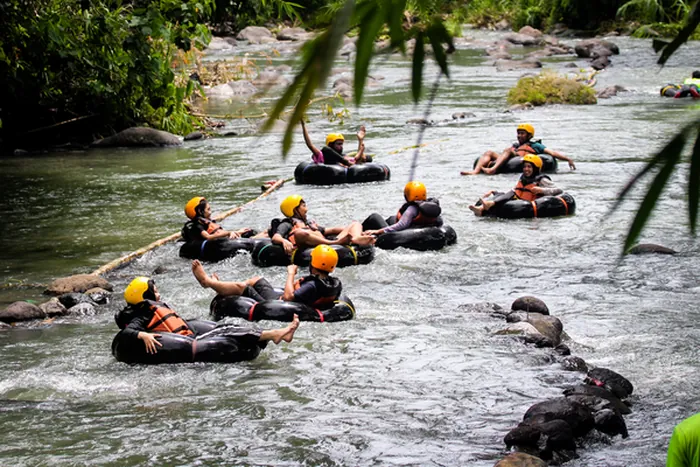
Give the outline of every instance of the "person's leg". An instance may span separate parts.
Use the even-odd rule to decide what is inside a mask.
[[[258,300],[256,301],[267,300],[276,300],[280,298],[281,294],[279,291],[275,290],[269,282],[264,278],[258,278],[247,291],[250,291],[251,288],[255,295],[249,297]]]
[[[276,344],[279,344],[281,341],[290,342],[293,340],[294,334],[297,329],[299,325],[299,317],[295,314],[291,323],[287,327],[278,329],[270,330],[264,330],[261,334],[259,340],[262,341],[272,341]]]
[[[499,167],[509,159],[513,154],[511,148],[508,148],[495,159],[495,161],[491,167],[485,167],[482,169],[484,173],[489,174],[495,174]]]
[[[495,160],[499,157],[498,153],[489,150],[484,153],[478,160],[476,165],[473,170],[469,171],[462,171],[461,174],[464,175],[476,175],[482,171],[487,172],[483,169],[487,168],[491,161]]]
[[[350,225],[347,228],[347,232],[351,239],[351,243],[360,246],[366,246],[374,244],[377,240],[373,236],[369,236],[362,235],[363,229],[362,225],[357,221],[352,221]]]
[[[294,235],[296,243],[299,249],[313,248],[318,245],[324,244],[327,245],[338,244],[338,240],[329,240],[322,234],[318,231],[313,231],[304,229],[295,231]]]
[[[193,260],[192,265],[192,270],[193,274],[200,284],[203,287],[212,289],[221,295],[241,295],[247,286],[255,283],[258,278],[254,278],[250,279],[246,282],[228,282],[220,281],[216,274],[210,275],[207,274],[199,260]]]

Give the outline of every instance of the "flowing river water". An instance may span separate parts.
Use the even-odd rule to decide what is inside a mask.
[[[625,375],[635,386],[633,413],[626,417],[630,438],[589,437],[572,466],[661,466],[673,426],[700,406],[698,391],[700,327],[698,245],[688,236],[684,165],[673,178],[642,238],[680,251],[680,255],[619,257],[623,239],[643,192],[637,189],[615,215],[608,212],[623,184],[693,114],[692,102],[658,97],[660,85],[683,80],[700,57],[699,44],[685,45],[664,69],[657,68],[650,41],[615,37],[622,52],[598,78],[598,89],[619,83],[629,91],[591,106],[555,106],[504,114],[505,94],[523,72],[497,72],[479,45],[499,37],[493,32],[465,31],[475,40],[461,44],[451,59],[451,80],[442,82],[430,118],[450,119],[453,112],[473,112],[463,123],[427,127],[415,177],[425,182],[430,195],[440,197],[446,222],[458,232],[458,244],[439,252],[379,251],[373,264],[336,270],[358,311],[355,321],[333,324],[302,323],[293,343],[269,347],[254,361],[238,364],[189,364],[148,367],[119,364],[110,353],[110,342],[117,329],[111,315],[123,306],[121,291],[131,278],[162,269],[156,279],[165,298],[185,317],[207,317],[211,292],[198,286],[172,243],[107,276],[117,290],[110,305],[95,315],[0,332],[1,465],[131,465],[490,466],[504,453],[503,437],[532,404],[561,394],[562,387],[583,379],[553,362],[551,349],[535,349],[508,337],[493,336],[504,322],[461,306],[489,301],[507,307],[520,295],[540,296],[563,322],[574,355]],[[290,177],[296,164],[310,156],[298,134],[288,159],[281,158],[281,132],[192,142],[175,149],[82,151],[0,159],[1,211],[5,227],[0,241],[1,283],[26,286],[1,289],[2,305],[27,297],[39,300],[40,284],[76,272],[85,272],[181,228],[183,205],[193,195],[205,195],[219,212],[258,196],[262,181]],[[225,221],[223,226],[265,228],[287,194],[302,193],[318,223],[330,225],[364,218],[373,211],[390,215],[402,204],[402,188],[409,176],[412,150],[394,151],[416,143],[417,127],[404,124],[407,119],[422,116],[425,103],[415,108],[410,97],[410,59],[396,55],[376,60],[371,74],[384,77],[343,123],[329,123],[316,106],[309,115],[312,137],[320,145],[326,132],[341,130],[347,137],[346,150],[352,148],[358,124],[367,125],[367,150],[392,168],[392,181],[366,185],[322,187],[288,185]],[[552,178],[578,201],[575,217],[509,221],[475,218],[466,207],[489,188],[511,188],[518,175],[460,177],[484,149],[501,149],[514,140],[516,124],[530,121],[546,145],[573,156],[578,170],[571,172],[564,163]],[[284,268],[257,269],[245,254],[206,268],[232,280],[260,274],[282,285]],[[545,67],[561,69],[574,58],[549,60]],[[209,103],[209,112],[227,112],[235,105]],[[293,63],[294,54],[284,51],[273,64]],[[260,52],[260,47],[240,46],[235,54]],[[431,83],[437,68],[426,69],[426,82]],[[231,126],[239,129],[248,123],[236,120]]]

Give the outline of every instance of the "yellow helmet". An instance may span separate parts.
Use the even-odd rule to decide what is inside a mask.
[[[339,140],[340,140],[344,141],[344,137],[342,134],[338,133],[331,133],[326,136],[326,143],[325,141],[326,146],[328,146],[333,143]]]
[[[523,130],[529,133],[532,138],[535,134],[535,130],[533,125],[529,124],[522,124],[518,125],[517,130]]]
[[[522,158],[523,162],[529,162],[536,166],[537,168],[541,170],[543,165],[543,161],[542,160],[539,156],[531,154],[527,154]]]
[[[330,245],[318,245],[311,251],[311,266],[319,270],[329,273],[333,272],[338,262],[338,254]]]
[[[407,202],[419,201],[425,201],[427,196],[426,186],[422,183],[417,181],[411,181],[405,185],[404,192],[404,196]]]
[[[135,305],[149,298],[144,296],[147,292],[151,291],[152,298],[156,297],[152,294],[154,282],[147,277],[142,276],[134,278],[124,291],[124,297],[127,303],[131,305]]]
[[[281,202],[280,207],[281,212],[287,217],[294,217],[294,211],[303,201],[302,195],[294,194],[296,195],[291,195],[287,197]]]
[[[185,207],[185,213],[188,218],[193,219],[197,214],[197,208],[202,201],[206,201],[205,197],[195,197],[188,201]]]

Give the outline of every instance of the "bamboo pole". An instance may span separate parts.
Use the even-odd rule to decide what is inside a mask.
[[[176,241],[181,238],[181,233],[175,233],[152,243],[135,251],[110,262],[97,269],[90,274],[95,275],[101,275],[111,271],[121,266],[128,264],[137,258],[154,249],[168,243]],[[271,185],[259,196],[251,200],[240,206],[231,209],[214,217],[214,220],[218,222],[240,211],[247,206],[256,202],[261,199],[266,197],[279,188],[286,182],[292,180],[292,178],[287,179],[281,179],[277,180]]]

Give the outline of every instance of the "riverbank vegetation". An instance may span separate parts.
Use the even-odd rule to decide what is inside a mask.
[[[576,79],[560,75],[550,71],[544,71],[536,76],[526,76],[519,79],[515,87],[508,91],[507,101],[510,105],[530,103],[535,106],[550,104],[562,104],[585,105],[597,103],[595,92],[592,87],[587,86]]]

